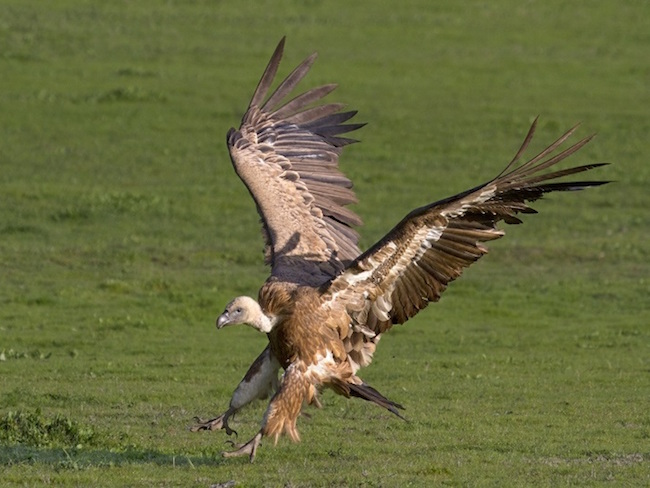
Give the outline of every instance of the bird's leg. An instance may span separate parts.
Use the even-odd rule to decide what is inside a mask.
[[[237,435],[237,432],[229,427],[228,420],[237,410],[231,407],[226,412],[215,418],[208,420],[201,419],[200,417],[193,417],[196,424],[190,427],[190,431],[195,432],[203,430],[217,430],[224,429],[229,436],[233,434]]]
[[[223,453],[223,457],[234,457],[248,455],[252,463],[263,436],[273,436],[276,443],[279,437],[285,433],[297,443],[300,439],[296,426],[296,421],[300,413],[301,407],[308,395],[309,383],[305,375],[304,364],[292,364],[285,370],[280,387],[271,400],[264,416],[261,430],[246,444],[240,445],[231,442],[232,446],[238,448],[233,451]]]
[[[245,444],[241,445],[236,444],[229,440],[233,447],[237,447],[237,449],[233,451],[227,451],[222,453],[223,456],[227,458],[243,456],[248,455],[251,463],[253,462],[256,454],[257,448],[261,445],[261,441],[263,434],[260,430],[252,439]]]
[[[233,393],[228,410],[221,415],[209,420],[205,420],[198,417],[194,418],[196,425],[190,427],[190,431],[195,432],[206,430],[217,430],[224,429],[228,435],[237,434],[234,430],[229,427],[228,422],[229,418],[246,405],[256,399],[262,399],[273,393],[278,387],[278,371],[280,366],[277,360],[271,352],[268,346],[253,363]]]

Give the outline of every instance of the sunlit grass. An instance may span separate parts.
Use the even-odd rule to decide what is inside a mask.
[[[650,325],[649,168],[645,157],[649,127],[648,59],[647,6],[600,3],[586,6],[563,2],[435,3],[418,1],[376,4],[284,1],[265,6],[208,2],[141,2],[96,4],[71,0],[42,3],[15,0],[0,4],[0,418],[0,457],[2,486],[208,486],[233,480],[240,486],[636,486],[648,484],[650,421]],[[220,432],[193,434],[187,430],[194,415],[220,414],[249,363],[265,346],[265,337],[242,327],[216,332],[213,321],[228,300],[241,293],[254,295],[268,273],[262,263],[262,243],[255,206],[230,166],[224,142],[226,130],[238,122],[271,51],[285,33],[288,37],[283,74],[315,49],[321,54],[305,86],[334,81],[341,85],[331,98],[348,104],[368,126],[354,134],[364,142],[345,149],[341,167],[356,183],[363,245],[371,245],[411,209],[475,185],[496,175],[515,153],[535,115],[542,117],[531,155],[578,121],[580,137],[596,131],[597,138],[572,158],[575,163],[612,162],[593,176],[617,182],[579,194],[554,195],[534,205],[539,212],[515,227],[433,305],[407,325],[394,328],[381,342],[374,362],[361,376],[385,395],[405,405],[407,423],[371,406],[324,393],[324,407],[299,420],[301,444],[264,442],[255,464],[220,458],[226,436]],[[241,440],[256,432],[265,406],[260,402],[236,417]],[[33,436],[19,436],[17,417],[27,429]],[[66,426],[51,439],[47,426]]]

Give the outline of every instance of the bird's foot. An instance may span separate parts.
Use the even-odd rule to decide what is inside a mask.
[[[227,458],[243,456],[248,455],[251,463],[254,461],[255,455],[258,447],[261,445],[262,433],[258,431],[258,434],[245,444],[237,444],[231,441],[227,441],[237,450],[223,452],[222,455]]]
[[[224,429],[227,435],[233,435],[237,436],[237,432],[229,427],[228,422],[229,417],[234,413],[229,410],[221,415],[215,418],[209,420],[205,420],[198,417],[193,417],[196,424],[190,427],[190,431],[195,432],[206,430],[217,430]]]

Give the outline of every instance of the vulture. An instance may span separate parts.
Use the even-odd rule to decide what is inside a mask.
[[[315,53],[303,61],[269,94],[283,53],[284,37],[274,52],[258,84],[239,128],[227,132],[227,144],[234,168],[255,202],[261,219],[265,248],[265,260],[272,272],[259,291],[257,299],[245,296],[235,297],[216,321],[217,328],[244,323],[267,335],[269,343],[248,370],[232,395],[228,409],[220,416],[206,421],[197,417],[191,431],[224,429],[228,435],[237,434],[229,425],[229,419],[251,401],[272,396],[257,434],[245,444],[235,444],[224,456],[249,456],[251,463],[264,436],[277,440],[284,433],[296,442],[301,439],[295,425],[304,405],[320,406],[318,394],[325,387],[340,395],[371,401],[400,417],[401,405],[388,399],[356,375],[359,369],[369,365],[380,337],[395,324],[402,324],[432,302],[438,301],[448,284],[460,276],[464,269],[488,252],[485,243],[505,235],[496,223],[519,224],[519,214],[536,213],[528,204],[549,192],[578,190],[601,185],[608,181],[550,181],[600,167],[601,163],[556,170],[555,165],[583,147],[592,137],[587,137],[560,151],[560,147],[577,130],[575,126],[530,160],[519,163],[533,136],[537,120],[533,123],[515,157],[496,178],[454,196],[415,209],[374,245],[362,253],[358,247],[360,218],[346,206],[357,201],[350,181],[337,167],[342,148],[357,141],[343,136],[365,124],[347,123],[357,112],[343,110],[343,104],[318,102],[337,87],[333,84],[321,85],[287,99],[315,62]]]

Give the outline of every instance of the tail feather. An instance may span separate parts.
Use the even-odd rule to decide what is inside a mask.
[[[347,397],[356,397],[376,404],[386,409],[403,420],[407,420],[399,413],[398,409],[404,410],[403,406],[386,398],[375,389],[364,382],[360,384],[355,384],[341,381],[336,384],[335,389]]]

